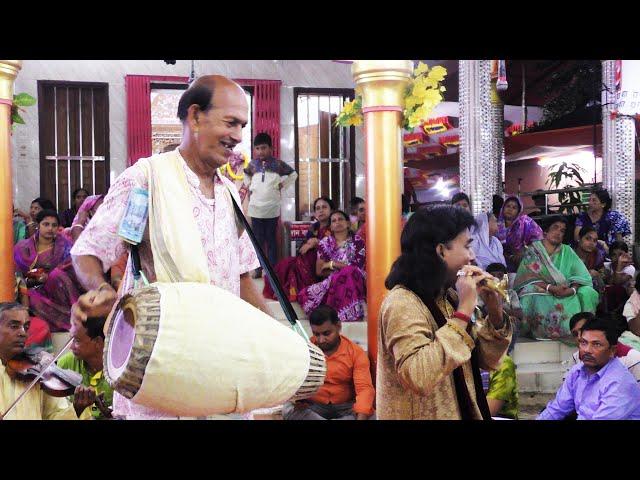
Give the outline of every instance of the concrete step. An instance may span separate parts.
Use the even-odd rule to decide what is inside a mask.
[[[515,365],[526,364],[532,364],[557,363],[570,360],[577,347],[566,345],[558,341],[541,341],[522,338],[516,342],[512,355]]]
[[[555,394],[562,384],[563,378],[567,370],[572,364],[571,357],[577,348],[558,341],[545,341],[522,338],[517,341],[512,354],[516,369],[519,389],[520,393],[536,393]]]
[[[536,393],[555,394],[562,384],[563,378],[569,365],[566,363],[547,363],[525,364],[517,365],[516,374],[520,393]]]

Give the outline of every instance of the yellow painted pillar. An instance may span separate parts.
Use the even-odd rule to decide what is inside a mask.
[[[367,209],[366,226],[366,236],[367,250],[366,254],[368,325],[368,352],[374,373],[377,356],[377,323],[380,306],[387,291],[384,283],[392,265],[400,253],[401,213],[401,197],[403,188],[402,151],[402,113],[404,102],[404,91],[409,81],[413,68],[413,62],[406,60],[360,60],[353,63],[352,70],[357,92],[362,95],[362,106],[364,118],[366,194]]]
[[[15,285],[13,253],[13,193],[11,159],[11,129],[10,120],[14,81],[23,62],[16,60],[0,60],[0,302],[14,301],[15,297],[14,289]]]

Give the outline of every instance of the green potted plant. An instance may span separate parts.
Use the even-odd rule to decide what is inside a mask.
[[[581,173],[586,173],[585,169],[576,163],[562,162],[553,166],[548,173],[547,185],[549,189],[554,190],[560,189],[562,184],[566,181],[562,188],[574,188],[583,186],[584,182]],[[560,192],[558,195],[560,205],[559,212],[567,214],[573,213],[575,204],[582,203],[580,192],[572,192]],[[575,186],[569,182],[576,182]]]

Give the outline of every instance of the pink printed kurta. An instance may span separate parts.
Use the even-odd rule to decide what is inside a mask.
[[[213,199],[205,198],[200,189],[198,176],[188,168],[181,156],[192,199],[192,213],[198,227],[202,243],[207,259],[211,283],[240,296],[240,275],[259,267],[259,262],[254,249],[246,232],[238,239],[233,208],[227,201],[215,202],[219,198],[223,198],[226,187],[221,179],[216,178]],[[145,172],[138,163],[124,170],[111,187],[102,205],[70,251],[72,255],[92,255],[101,259],[105,273],[116,263],[119,257],[127,251],[127,245],[117,234],[120,221],[124,213],[130,190],[137,187],[148,189],[148,184]],[[115,415],[123,415],[129,418],[145,419],[176,418],[174,416],[136,404],[114,392],[113,406]],[[153,259],[147,231],[139,250],[142,267],[150,283],[156,280]],[[133,289],[133,277],[131,273],[131,259],[129,259],[120,294],[121,296]],[[180,228],[180,225],[166,225],[162,228]]]

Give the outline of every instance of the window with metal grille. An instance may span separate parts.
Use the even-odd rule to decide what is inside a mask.
[[[355,188],[355,127],[335,127],[335,120],[345,101],[354,99],[354,91],[350,89],[324,89],[294,88],[294,134],[295,168],[299,175],[296,187],[296,219],[301,220],[310,220],[313,214],[313,202],[317,197],[326,196],[332,199],[338,208],[346,211]]]
[[[56,81],[38,81],[38,104],[40,159],[40,196],[52,200],[59,212],[72,206],[72,192],[77,188],[85,188],[92,194],[106,193],[109,187],[109,116],[108,83],[98,83]]]
[[[181,143],[182,133],[182,125],[177,116],[179,99],[188,86],[187,84],[172,84],[152,83],[150,95],[152,130],[152,153],[156,154],[175,149]],[[252,146],[252,127],[253,93],[252,87],[243,87],[245,91],[249,108],[248,115],[248,122],[242,133],[242,141],[234,150],[246,152],[251,158]]]

